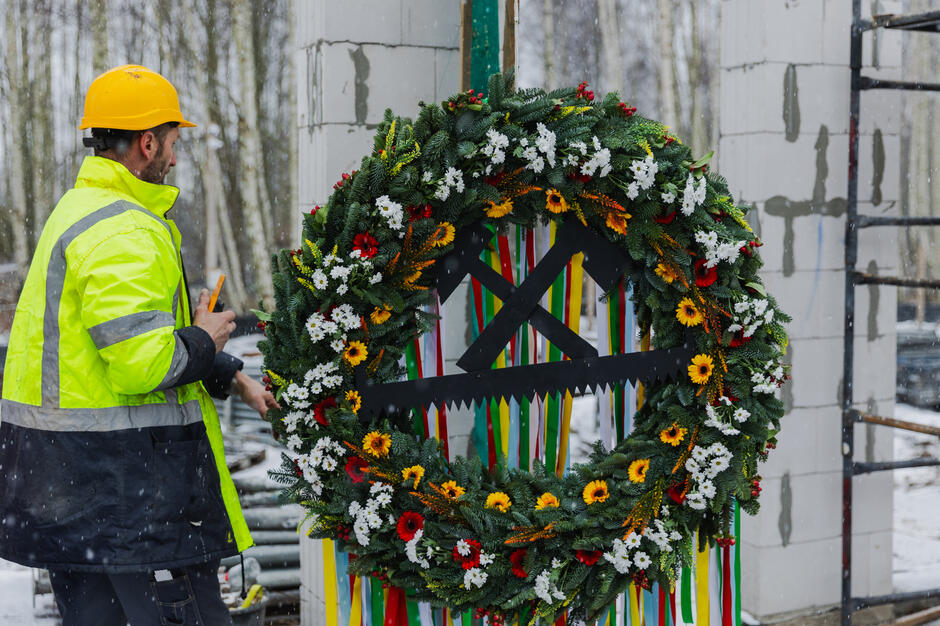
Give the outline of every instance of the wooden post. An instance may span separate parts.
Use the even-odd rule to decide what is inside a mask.
[[[473,0],[462,0],[461,5],[460,38],[460,90],[465,91],[471,88],[471,67],[473,32]]]
[[[502,62],[502,72],[505,74],[511,71],[515,72],[516,58],[516,4],[519,0],[505,0],[503,41]]]

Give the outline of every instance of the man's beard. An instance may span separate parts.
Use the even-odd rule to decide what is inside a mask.
[[[169,159],[163,159],[164,148],[161,140],[155,158],[141,171],[139,178],[146,182],[157,184],[162,184],[169,170]]]

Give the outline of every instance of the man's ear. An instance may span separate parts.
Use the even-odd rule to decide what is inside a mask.
[[[158,150],[158,142],[155,135],[152,131],[149,130],[142,132],[138,139],[138,146],[143,157],[149,162],[156,154]]]

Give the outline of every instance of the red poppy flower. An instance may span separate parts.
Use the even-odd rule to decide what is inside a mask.
[[[418,219],[426,219],[431,217],[432,213],[431,204],[424,204],[426,205],[414,206],[409,206],[407,207],[410,217],[409,221],[412,222]]]
[[[676,210],[673,211],[664,215],[658,215],[654,217],[654,221],[661,224],[671,224],[676,216]]]
[[[330,422],[326,419],[325,412],[327,408],[335,408],[337,405],[335,398],[329,397],[314,405],[314,416],[316,421],[323,426],[328,426]]]
[[[730,347],[734,348],[739,347],[750,341],[752,337],[745,337],[743,334],[743,330],[740,330],[735,333],[730,342]]]
[[[367,232],[355,235],[353,242],[353,250],[359,250],[363,259],[368,259],[374,257],[378,251],[378,240],[377,240]]]
[[[527,572],[523,569],[522,564],[527,554],[527,549],[517,549],[511,553],[510,558],[512,566],[512,574],[517,577],[524,579],[528,576]]]
[[[697,286],[702,287],[707,287],[713,284],[717,279],[717,271],[716,267],[706,267],[707,259],[700,259],[695,262],[694,267],[695,281]]]
[[[585,564],[585,565],[592,566],[596,564],[602,554],[601,550],[588,551],[580,549],[576,551],[576,559]]]
[[[467,539],[463,541],[469,546],[468,555],[461,554],[458,545],[454,546],[453,553],[454,561],[461,565],[464,570],[469,570],[480,565],[480,559],[481,545],[477,540]]]
[[[590,181],[592,177],[586,174],[582,174],[577,170],[573,170],[567,174],[567,177],[572,180],[577,180],[583,184]]]
[[[493,176],[484,176],[484,182],[489,185],[494,187],[499,185],[505,175],[505,171],[501,171]]]
[[[398,520],[396,529],[399,536],[403,541],[411,541],[417,532],[423,528],[423,518],[418,512],[405,511]]]
[[[356,456],[351,456],[348,461],[345,468],[353,483],[361,483],[364,479],[364,470],[368,467],[368,463],[360,457]]]
[[[686,498],[686,495],[683,493],[684,489],[684,484],[678,484],[668,488],[667,493],[673,501],[678,504],[682,504]]]

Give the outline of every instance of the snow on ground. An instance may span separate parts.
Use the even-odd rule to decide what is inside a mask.
[[[896,591],[915,591],[940,587],[940,468],[935,467],[894,470],[894,534],[893,538],[894,568],[893,582]],[[897,461],[927,456],[937,458],[940,454],[940,437],[895,429],[894,456]],[[940,413],[897,403],[894,417],[899,419],[934,426],[940,426]]]
[[[33,597],[33,570],[4,560],[0,559],[0,626],[59,626],[61,622],[57,615],[51,594],[43,594]]]

